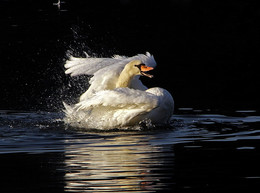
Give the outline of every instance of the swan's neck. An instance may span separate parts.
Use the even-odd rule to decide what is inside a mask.
[[[129,87],[132,80],[135,75],[131,73],[125,69],[121,72],[121,73],[116,84],[116,88],[125,87]]]

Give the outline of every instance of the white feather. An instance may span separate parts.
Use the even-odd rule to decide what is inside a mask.
[[[139,54],[135,56],[131,57],[130,57],[115,55],[111,58],[90,58],[92,57],[82,58],[70,57],[70,59],[66,61],[65,65],[64,65],[67,70],[64,72],[67,74],[71,74],[71,76],[76,76],[85,74],[88,75],[95,75],[93,74],[101,69],[106,68],[109,72],[109,67],[113,65],[119,66],[117,67],[121,69],[123,65],[124,66],[129,62],[133,60],[140,60],[145,64],[148,66],[155,67],[156,63],[153,56],[148,52],[146,52],[146,55],[142,54]]]

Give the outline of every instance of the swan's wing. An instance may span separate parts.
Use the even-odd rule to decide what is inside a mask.
[[[87,100],[79,102],[81,103],[76,104],[77,110],[87,110],[99,107],[105,107],[119,109],[136,109],[138,108],[143,110],[144,111],[149,111],[154,108],[158,107],[158,97],[155,95],[148,92],[133,89],[125,88],[116,88],[118,89],[110,90],[103,90],[96,93],[90,98]]]
[[[107,68],[106,72],[110,72],[109,66],[118,66],[120,69],[128,63],[133,60],[139,59],[140,60],[148,66],[155,67],[156,63],[153,56],[148,52],[147,51],[146,55],[142,54],[138,54],[138,55],[132,57],[128,57],[116,55],[114,57],[110,58],[91,58],[93,57],[82,58],[70,57],[70,59],[66,61],[65,66],[66,70],[65,73],[74,76],[86,74],[87,75],[93,75],[100,70],[104,68]],[[115,69],[114,67],[113,70]]]
[[[117,64],[115,64],[108,67],[100,69],[99,71],[95,72],[93,77],[91,78],[89,82],[90,86],[87,91],[80,96],[80,101],[83,101],[90,97],[94,94],[99,91],[106,90],[111,90],[115,88],[117,81],[121,71],[122,71],[124,66],[120,66]]]
[[[85,124],[89,127],[114,128],[120,126],[134,125],[145,118],[146,114],[152,110],[157,107],[159,102],[157,97],[150,93],[143,91],[126,88],[119,88],[112,90],[106,90],[100,91],[94,94],[94,96],[90,98],[75,105],[75,110],[76,114],[81,114],[82,120],[87,123]]]
[[[121,61],[120,59],[108,58],[82,58],[70,57],[70,59],[66,61],[65,66],[66,69],[68,69],[64,72],[67,74],[71,74],[71,76],[76,76],[85,74],[88,75],[92,75],[96,72],[105,67],[108,66],[112,65]]]
[[[155,68],[157,64],[156,63],[155,59],[154,59],[153,55],[152,55],[148,52],[145,53],[147,54],[139,54],[130,58],[132,59],[129,61],[134,60],[141,60],[145,65]]]

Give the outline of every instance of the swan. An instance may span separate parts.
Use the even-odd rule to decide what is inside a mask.
[[[146,55],[139,55],[132,57],[125,57],[117,56],[113,58],[73,58],[66,62],[65,67],[68,69],[64,72],[73,76],[84,74],[92,74],[93,76],[90,81],[90,86],[88,90],[82,94],[78,103],[74,105],[70,106],[64,103],[66,116],[64,121],[74,126],[87,128],[106,129],[121,128],[138,125],[142,121],[149,120],[154,124],[167,124],[172,116],[174,108],[174,101],[170,93],[166,90],[162,88],[156,87],[148,89],[147,87],[143,85],[139,78],[141,76],[146,76],[152,79],[152,75],[148,74],[147,72],[154,69],[156,63],[152,55],[146,52]]]

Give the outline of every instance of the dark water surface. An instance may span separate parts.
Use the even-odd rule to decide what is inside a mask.
[[[258,112],[253,110],[218,113],[207,111],[200,111],[189,109],[181,109],[178,114],[174,116],[170,127],[147,129],[136,131],[124,131],[116,130],[107,132],[91,130],[87,131],[70,128],[62,123],[62,113],[5,111],[0,111],[0,165],[1,169],[0,182],[0,192],[165,192],[169,191],[184,192],[218,192],[240,190],[247,191],[256,189],[260,182],[260,142],[260,117]]]

